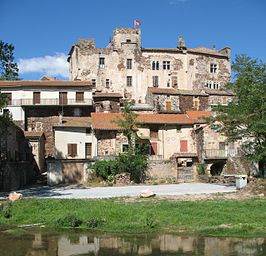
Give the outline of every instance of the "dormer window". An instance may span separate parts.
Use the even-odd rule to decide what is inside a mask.
[[[215,63],[211,63],[210,66],[210,73],[217,73],[218,65]]]

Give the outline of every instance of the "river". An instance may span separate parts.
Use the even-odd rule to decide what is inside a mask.
[[[61,256],[88,255],[92,256],[101,255],[105,256],[120,255],[181,255],[228,256],[241,256],[245,255],[266,256],[266,238],[250,238],[246,239],[240,238],[232,238],[228,237],[224,238],[212,237],[190,236],[170,234],[155,234],[133,235],[106,234],[88,233],[79,231],[63,232],[61,233],[48,231],[39,230],[32,230],[23,235],[14,235],[3,232],[0,232],[0,256]]]

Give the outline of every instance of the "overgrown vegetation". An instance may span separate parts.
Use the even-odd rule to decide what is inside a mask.
[[[254,60],[245,55],[237,55],[235,61],[232,66],[232,69],[235,73],[235,80],[232,88],[236,96],[235,100],[229,103],[228,106],[219,106],[216,110],[218,115],[215,118],[215,120],[222,121],[224,125],[221,131],[228,137],[229,141],[234,141],[242,139],[243,151],[248,158],[259,162],[259,167],[262,173],[264,174],[266,166],[266,64],[261,61],[256,59]]]
[[[113,160],[99,160],[94,163],[93,169],[97,177],[100,177],[110,183],[113,176],[119,173],[130,173],[130,177],[133,182],[139,183],[144,181],[146,177],[146,172],[148,165],[147,157],[146,155],[147,151],[144,145],[136,145],[137,134],[136,129],[138,124],[137,119],[137,114],[132,111],[132,104],[126,101],[122,110],[122,118],[115,121],[121,128],[120,131],[127,138],[128,144],[128,151],[120,154]]]
[[[198,163],[197,166],[197,171],[198,175],[205,175],[206,173],[206,165],[203,163]]]
[[[184,201],[175,201],[154,199],[130,201],[126,199],[91,200],[53,199],[25,199],[12,203],[12,214],[10,218],[6,218],[0,214],[0,223],[18,225],[25,224],[44,223],[46,227],[78,227],[86,229],[94,229],[106,232],[112,232],[141,233],[157,231],[155,232],[181,232],[195,234],[223,236],[265,236],[266,228],[266,220],[265,216],[266,208],[266,199],[254,199],[238,201],[232,200],[222,200]]]

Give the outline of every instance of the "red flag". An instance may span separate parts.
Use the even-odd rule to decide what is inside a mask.
[[[138,20],[134,20],[134,25],[136,26],[140,26],[141,24],[142,23]]]

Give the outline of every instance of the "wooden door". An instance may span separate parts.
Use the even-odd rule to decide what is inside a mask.
[[[33,92],[33,104],[40,104],[40,92]]]
[[[66,105],[68,101],[67,98],[67,92],[59,92],[59,104],[62,105]]]

